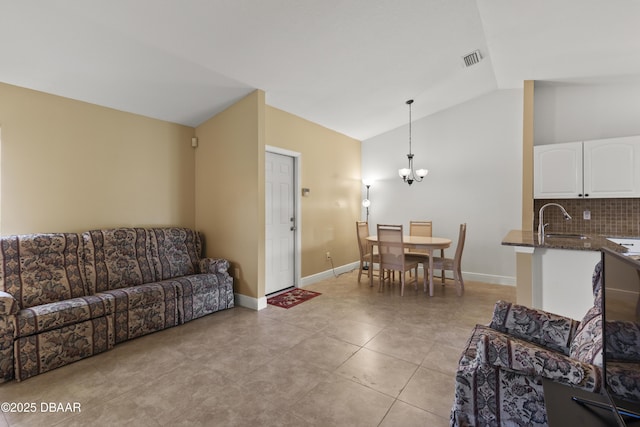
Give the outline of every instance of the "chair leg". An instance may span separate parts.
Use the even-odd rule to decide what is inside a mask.
[[[358,282],[360,282],[362,273],[363,271],[363,263],[361,259],[360,264],[358,276]]]
[[[401,297],[403,296],[404,288],[405,283],[406,271],[403,271],[399,273],[401,277],[400,276],[401,282]]]
[[[464,291],[464,283],[462,275],[461,270],[456,270],[455,273],[457,277],[456,276],[456,280],[457,290],[458,296],[461,296]]]

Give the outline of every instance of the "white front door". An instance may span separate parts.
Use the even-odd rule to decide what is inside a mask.
[[[291,287],[295,286],[295,235],[296,229],[295,210],[294,161],[293,157],[270,152],[266,152],[265,156],[266,192],[265,190],[266,222],[266,231],[265,254],[266,264],[265,291],[266,295]]]

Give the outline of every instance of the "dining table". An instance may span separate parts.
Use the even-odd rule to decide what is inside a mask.
[[[429,296],[433,296],[434,289],[433,280],[433,251],[450,247],[452,240],[447,238],[404,235],[403,238],[403,246],[408,249],[426,249],[429,260],[428,276],[429,288]],[[370,246],[368,253],[371,254],[370,261],[372,261],[373,246],[377,246],[378,242],[377,235],[372,235],[367,237],[367,241]],[[370,285],[373,286],[373,274],[369,274]],[[424,279],[424,286],[426,292],[426,285],[427,275],[423,273]],[[373,266],[372,262],[369,265]]]

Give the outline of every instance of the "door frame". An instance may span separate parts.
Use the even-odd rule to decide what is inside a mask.
[[[269,145],[265,145],[265,152],[287,156],[293,158],[294,171],[293,175],[294,199],[294,204],[295,220],[294,224],[295,228],[294,237],[294,287],[299,288],[301,281],[301,205],[300,201],[301,187],[301,153]]]

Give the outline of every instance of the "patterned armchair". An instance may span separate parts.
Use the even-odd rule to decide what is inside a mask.
[[[593,275],[594,305],[587,313],[581,322],[543,311],[501,301],[496,303],[492,320],[489,326],[476,326],[461,356],[455,382],[455,398],[450,420],[452,426],[547,426],[547,421],[542,382],[545,378],[592,392],[601,392],[602,341],[600,308],[601,304],[601,266],[598,262]],[[609,365],[608,381],[612,386],[616,395],[640,401],[640,333],[636,326],[619,322],[607,323],[608,348],[614,348],[616,362]]]

